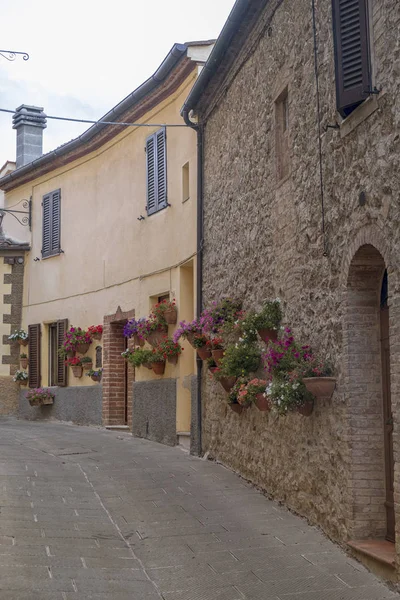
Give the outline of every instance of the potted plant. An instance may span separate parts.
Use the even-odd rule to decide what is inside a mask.
[[[198,319],[194,319],[192,322],[180,321],[179,326],[173,335],[173,341],[178,342],[181,337],[189,341],[189,343],[193,345],[193,339],[195,334],[201,333],[202,329]]]
[[[259,313],[253,313],[248,315],[246,321],[250,330],[250,331],[256,329],[259,335],[264,342],[277,339],[277,333],[280,327],[282,316],[282,312],[280,300],[278,297],[277,299],[265,303],[262,309]],[[246,330],[249,334],[249,329]]]
[[[54,402],[55,394],[48,388],[32,388],[27,392],[26,397],[29,402],[31,406],[52,405]]]
[[[153,307],[152,312],[159,322],[174,325],[177,321],[177,313],[176,304],[175,300],[171,301],[165,299],[158,303]]]
[[[20,356],[20,364],[23,370],[27,369],[28,365],[28,357],[26,353],[21,353]]]
[[[70,358],[65,361],[66,364],[72,368],[73,375],[77,378],[81,378],[82,377],[83,369],[81,359],[80,357],[73,357],[75,358]]]
[[[214,374],[215,372],[218,368],[218,366],[213,358],[212,357],[207,360],[207,367],[211,374]]]
[[[279,375],[274,375],[271,381],[268,385],[265,392],[271,403],[273,409],[280,415],[286,415],[290,412],[296,411],[305,416],[310,416],[313,411],[314,401],[312,396],[301,380],[291,380],[289,376],[281,374]]]
[[[252,372],[256,372],[260,364],[261,354],[256,344],[250,344],[246,342],[238,342],[227,345],[224,356],[220,362],[220,367],[223,375],[230,377],[246,377]]]
[[[137,367],[143,366],[151,370],[152,370],[153,355],[153,351],[145,348],[139,347],[129,353],[128,360],[132,366]]]
[[[183,350],[181,346],[178,342],[174,342],[172,338],[165,338],[156,348],[157,352],[158,350],[170,364],[176,365],[178,361],[179,356],[181,355]]]
[[[96,382],[100,382],[102,378],[103,368],[101,368],[94,370],[92,369],[86,373],[86,375],[91,377],[92,380]]]
[[[196,350],[198,355],[202,360],[206,360],[211,357],[211,340],[207,336],[203,334],[198,333],[194,335],[192,343],[193,346]]]
[[[92,358],[87,356],[85,356],[80,358],[80,361],[84,371],[87,371],[92,370],[93,364]]]
[[[16,341],[22,346],[27,346],[28,344],[28,333],[25,331],[21,329],[16,331],[7,338],[11,341]]]
[[[165,367],[166,361],[162,352],[161,352],[156,348],[154,348],[152,352],[152,363],[151,361],[152,368],[154,373],[158,375],[163,375],[165,371]]]
[[[336,378],[332,376],[333,374],[333,370],[330,364],[321,362],[316,358],[312,357],[312,359],[308,361],[302,370],[301,374],[302,380],[308,391],[317,399],[325,398],[330,399],[332,396],[336,386]]]
[[[71,327],[65,334],[64,338],[63,347],[67,353],[68,358],[72,358],[71,354],[77,352],[81,354],[85,354],[88,350],[92,341],[90,334],[86,331],[78,327]]]
[[[131,319],[125,324],[123,332],[124,336],[128,338],[133,337],[135,346],[144,346],[145,342],[146,326],[146,319],[142,318],[137,320],[134,318]]]
[[[220,362],[223,357],[225,352],[224,349],[224,342],[222,338],[220,337],[214,337],[211,341],[212,352],[212,356],[218,367],[220,363]]]
[[[239,402],[238,397],[239,390],[243,382],[242,378],[236,382],[232,387],[229,392],[228,398],[228,402],[229,406],[234,413],[240,414],[245,410],[246,405]]]
[[[247,405],[254,404],[262,412],[267,412],[271,410],[271,403],[266,393],[267,381],[263,379],[254,378],[249,381],[242,383],[238,391],[238,403]]]
[[[95,326],[91,326],[88,328],[88,332],[92,340],[100,340],[102,336],[103,332],[103,327],[102,325],[99,325]]]
[[[167,335],[167,326],[165,323],[161,323],[153,316],[155,315],[150,315],[149,319],[147,319],[144,328],[144,336],[148,343],[154,347],[158,345]]]
[[[229,393],[235,384],[237,380],[237,377],[233,376],[228,376],[224,375],[220,367],[217,366],[214,370],[213,368],[212,374],[213,378],[220,383],[224,390]]]
[[[22,386],[26,386],[28,382],[29,377],[27,372],[23,370],[17,370],[13,378],[13,381],[18,383]]]

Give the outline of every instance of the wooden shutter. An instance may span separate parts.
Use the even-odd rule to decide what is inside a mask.
[[[61,194],[60,190],[57,190],[52,193],[51,214],[51,254],[59,254],[61,249],[60,244],[60,236],[61,214]]]
[[[43,206],[43,215],[42,250],[42,256],[45,257],[50,255],[51,247],[51,196],[50,194],[43,197],[42,208]]]
[[[333,18],[333,27],[335,51],[337,109],[343,117],[348,116],[354,108],[368,97],[368,91],[371,87],[369,38],[368,15],[368,9],[367,0],[332,0]]]
[[[63,387],[67,386],[68,382],[67,378],[68,374],[68,368],[66,364],[65,366],[65,361],[64,357],[60,357],[57,351],[57,358],[56,357],[57,364],[56,381],[56,385]],[[61,348],[64,340],[64,336],[68,328],[68,319],[57,321],[57,350]]]
[[[166,165],[166,135],[165,128],[155,133],[156,141],[156,161],[157,183],[157,208],[160,209],[165,207],[167,203],[167,188]]]
[[[29,352],[29,387],[34,388],[40,387],[41,383],[41,328],[40,324],[28,325],[28,332],[29,340],[28,344]]]
[[[147,139],[146,144],[146,162],[147,166],[146,170],[147,184],[147,214],[149,215],[153,213],[157,210],[156,193],[156,181],[155,158],[155,139],[154,135]]]

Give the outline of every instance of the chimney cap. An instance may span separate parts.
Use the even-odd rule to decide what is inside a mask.
[[[39,107],[28,105],[23,104],[17,108],[13,116],[13,128],[17,129],[24,125],[28,125],[41,128],[43,129],[47,127],[46,122],[47,122],[45,113],[43,111],[43,107]]]

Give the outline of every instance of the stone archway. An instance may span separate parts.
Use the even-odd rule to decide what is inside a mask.
[[[387,266],[381,253],[371,244],[365,243],[356,250],[349,264],[346,292],[346,306],[344,326],[345,385],[348,404],[348,414],[351,476],[350,481],[351,513],[349,525],[349,535],[354,539],[386,538],[388,534],[387,487],[386,475],[388,471],[387,456],[385,456],[384,381],[382,366],[381,295],[383,280]],[[387,375],[390,383],[390,361]]]

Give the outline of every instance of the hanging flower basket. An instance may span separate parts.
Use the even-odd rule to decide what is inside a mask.
[[[101,374],[99,375],[91,375],[91,379],[95,382],[100,382],[102,377]]]
[[[29,342],[28,338],[24,339],[18,339],[18,341],[19,345],[23,346],[27,346]]]
[[[32,406],[36,407],[41,405],[42,404],[41,400],[37,398],[32,398],[34,399],[29,399],[29,403],[31,407]]]
[[[167,329],[163,327],[150,332],[147,337],[147,342],[154,347],[158,345],[162,342],[165,337],[167,333]]]
[[[78,344],[76,347],[76,351],[80,354],[84,354],[89,350],[90,344],[88,343],[84,343],[82,344]]]
[[[189,343],[193,346],[194,336],[195,336],[195,332],[189,332],[186,334],[186,338]]]
[[[28,382],[28,380],[20,380],[17,382],[21,385],[19,386],[25,386],[23,387],[27,386]]]
[[[152,363],[143,363],[143,366],[150,370],[154,370],[153,369]]]
[[[306,417],[310,416],[312,414],[314,406],[314,402],[313,400],[309,400],[304,403],[304,404],[297,406],[297,412]]]
[[[220,364],[220,362],[223,357],[225,352],[224,349],[215,349],[213,350],[212,351],[212,356],[214,360],[218,367]]]
[[[259,411],[264,412],[269,412],[271,409],[271,404],[267,396],[266,396],[262,393],[260,393],[256,395],[255,400],[255,404]]]
[[[83,370],[82,366],[71,366],[74,377],[79,378],[81,378],[83,373]]]
[[[155,374],[159,375],[163,375],[165,371],[165,361],[158,361],[152,363],[152,368]]]
[[[173,365],[176,365],[178,361],[178,355],[169,355],[167,358],[168,362]]]
[[[268,329],[264,328],[262,329],[258,329],[258,333],[262,340],[267,343],[271,340],[271,341],[275,341],[277,338],[277,330],[273,329]]]
[[[211,358],[211,351],[209,348],[205,347],[201,348],[197,348],[197,353],[201,360],[206,360],[210,358]]]
[[[28,358],[20,358],[20,364],[23,369],[27,369],[28,365]]]
[[[75,357],[76,352],[74,351],[76,350],[69,350],[71,351],[67,351],[66,356],[67,358],[71,358]]]
[[[83,362],[82,365],[84,370],[87,371],[92,370],[93,368],[93,362]]]
[[[177,310],[175,306],[174,306],[164,312],[164,318],[167,324],[171,325],[175,325],[177,322]]]
[[[243,412],[244,408],[243,406],[238,403],[231,403],[229,405],[232,411],[233,411],[238,414],[240,414]]]
[[[225,391],[230,392],[230,391],[233,387],[234,386],[237,379],[236,377],[222,377],[219,379],[219,383],[221,384]]]
[[[308,391],[312,393],[314,397],[318,399],[325,398],[329,399],[332,397],[336,384],[336,377],[305,377],[303,381]]]
[[[102,333],[98,332],[96,332],[92,334],[92,339],[95,340],[101,340],[102,336]]]
[[[43,398],[40,402],[40,404],[45,405],[53,405],[54,401],[54,397],[50,396],[49,396],[45,398]]]
[[[145,343],[145,340],[137,335],[139,334],[134,334],[133,338],[135,346],[138,346],[143,347]]]
[[[210,373],[214,374],[217,370],[218,372],[218,367],[216,366],[210,366],[212,367],[208,367],[208,368],[210,372]]]

